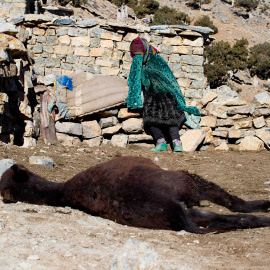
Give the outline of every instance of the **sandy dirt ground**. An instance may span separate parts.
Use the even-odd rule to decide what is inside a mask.
[[[235,231],[221,234],[198,235],[184,232],[153,230],[134,228],[120,225],[108,220],[91,216],[75,209],[32,205],[23,203],[5,204],[0,199],[0,269],[110,269],[114,257],[128,239],[136,239],[149,244],[158,254],[158,269],[200,270],[219,269],[249,269],[264,270],[270,268],[270,228],[261,228]],[[53,181],[64,181],[88,167],[111,159],[115,157],[128,155],[148,157],[156,162],[160,167],[170,169],[184,169],[202,176],[208,180],[218,184],[233,194],[247,200],[260,199],[268,199],[270,194],[270,170],[269,166],[270,152],[265,151],[252,153],[231,151],[227,152],[205,151],[190,153],[152,153],[149,149],[136,146],[130,146],[126,149],[115,148],[108,146],[90,149],[82,144],[76,147],[50,146],[39,143],[36,148],[25,149],[14,146],[7,148],[0,145],[0,159],[10,158],[24,165],[29,169]],[[38,165],[29,165],[29,159],[31,155],[40,156],[48,156],[54,159],[54,168]],[[204,209],[221,213],[230,213],[227,209],[204,201]]]

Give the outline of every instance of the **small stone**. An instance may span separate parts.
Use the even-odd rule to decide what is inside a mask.
[[[54,162],[52,158],[45,156],[32,156],[30,157],[29,158],[29,163],[32,164],[44,165],[49,167],[53,167],[54,166]]]
[[[224,151],[228,151],[229,149],[228,145],[224,140],[219,146],[215,148],[215,150]]]
[[[35,254],[36,255],[29,255],[28,258],[30,260],[40,260],[40,257],[39,256]]]
[[[141,134],[133,134],[129,135],[129,142],[145,141],[152,141],[153,139],[153,137],[152,136],[145,133]]]
[[[156,164],[159,160],[159,158],[157,157],[156,158],[155,156],[154,161]]]
[[[264,142],[268,150],[269,149],[270,151],[270,129],[260,129],[256,131],[256,136]]]

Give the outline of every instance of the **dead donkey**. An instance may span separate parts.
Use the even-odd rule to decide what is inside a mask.
[[[194,233],[223,232],[237,229],[241,229],[270,226],[270,217],[240,214],[234,215],[223,215],[192,208],[200,205],[200,200],[207,200],[225,207],[234,212],[267,212],[270,207],[270,200],[245,201],[228,193],[215,184],[207,181],[197,175],[182,171],[167,171],[160,168],[149,159],[140,157],[128,157],[114,158],[108,162],[94,166],[78,174],[64,183],[51,182],[31,172],[21,165],[14,165],[3,174],[0,184],[0,190],[4,202],[14,202],[21,201],[36,204],[45,204],[55,206],[68,206],[82,210],[90,214],[109,219],[121,224],[138,227],[154,229],[184,230]]]

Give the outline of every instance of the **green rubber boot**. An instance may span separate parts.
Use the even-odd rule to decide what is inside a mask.
[[[173,151],[176,152],[183,152],[183,150],[182,141],[180,145],[175,145],[177,144],[173,143]]]
[[[157,151],[155,152],[163,151],[167,151],[167,144],[166,143],[162,143],[160,144],[159,144],[154,148],[151,149],[151,151]]]

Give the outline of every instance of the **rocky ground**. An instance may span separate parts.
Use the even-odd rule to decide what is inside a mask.
[[[158,231],[128,227],[117,224],[111,221],[91,216],[74,209],[31,205],[22,203],[10,204],[4,204],[0,199],[0,269],[110,269],[115,257],[124,246],[128,239],[136,239],[150,245],[157,254],[158,264],[151,269],[206,269],[268,269],[270,264],[270,245],[269,238],[270,228],[264,228],[236,231],[220,234],[197,235],[184,232]],[[39,142],[37,147],[25,149],[14,146],[10,147],[0,146],[0,159],[10,158],[26,166],[31,170],[53,181],[63,181],[88,167],[108,160],[118,156],[132,155],[149,157],[163,168],[172,169],[186,169],[220,185],[228,191],[245,199],[269,199],[270,186],[269,151],[253,152],[238,152],[234,151],[220,152],[211,150],[189,153],[152,153],[149,149],[136,146],[130,146],[124,149],[107,146],[91,149],[81,145],[74,147],[64,147],[60,145],[51,146],[45,145]],[[47,156],[54,159],[54,168],[39,165],[29,165],[29,156]],[[229,213],[226,209],[204,201],[204,209],[224,213]]]

